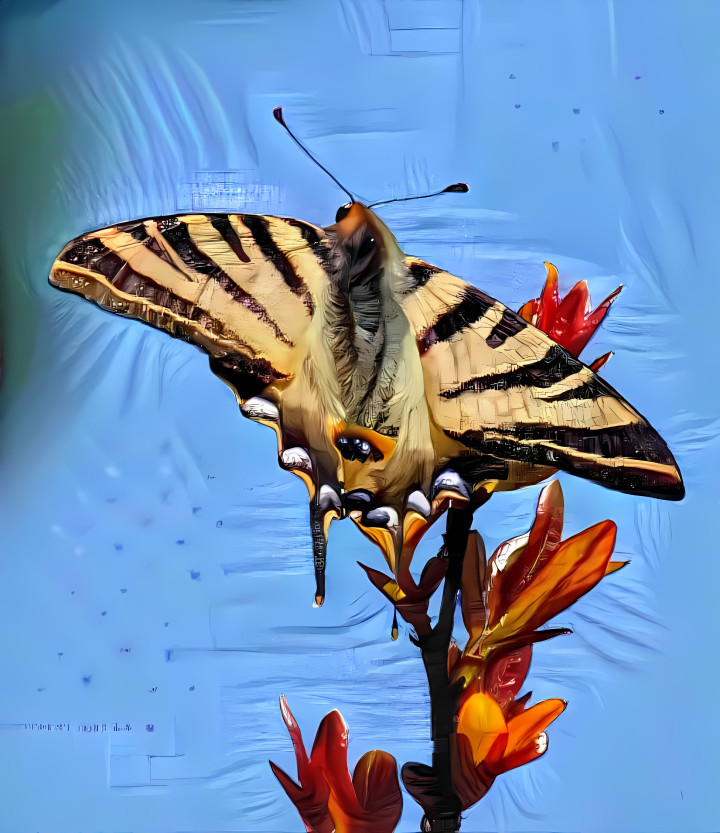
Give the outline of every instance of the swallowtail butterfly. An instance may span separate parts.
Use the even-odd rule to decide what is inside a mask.
[[[588,367],[509,308],[459,278],[402,251],[392,233],[372,209],[356,201],[338,210],[335,223],[324,228],[295,219],[261,215],[199,213],[134,220],[81,235],[62,248],[49,277],[54,286],[80,295],[108,311],[152,325],[207,352],[212,371],[233,389],[243,415],[276,430],[280,465],[303,478],[309,491],[317,586],[316,603],[322,605],[327,534],[330,520],[350,514],[367,534],[404,535],[408,513],[428,517],[439,491],[464,498],[535,484],[560,469],[620,491],[674,500],[684,497],[683,481],[669,448],[644,417]]]

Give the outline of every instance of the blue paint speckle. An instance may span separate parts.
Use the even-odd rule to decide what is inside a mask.
[[[107,611],[102,611],[101,613],[101,617],[102,615],[103,617],[107,615]]]
[[[192,692],[193,691],[195,690],[195,686],[193,685],[191,686],[190,686],[188,690]]]
[[[120,592],[123,594],[127,593],[127,588],[120,588]]]
[[[146,724],[146,728],[145,726],[146,732],[152,733],[153,731],[154,733],[154,725],[152,724]]]
[[[509,77],[510,80],[514,80],[516,79],[516,75],[514,74],[510,74]]]
[[[123,545],[119,543],[116,543],[114,546],[115,550],[118,551],[122,551],[123,549]]]
[[[185,540],[183,539],[178,539],[180,540],[176,540],[176,544],[179,545],[183,545],[185,542]]]
[[[554,153],[557,153],[559,150],[559,141],[554,141],[556,142],[552,142],[552,149]]]
[[[198,506],[194,507],[192,507],[192,511],[193,515],[195,515],[200,511],[202,507]]]
[[[164,622],[164,626],[166,629],[169,625],[169,622]]]
[[[661,115],[665,113],[664,109],[660,109],[659,111],[659,115],[660,113]]]
[[[191,570],[189,572],[192,580],[197,581],[201,580],[201,574],[199,571]]]
[[[521,104],[516,104],[514,105],[515,109],[519,109],[521,108]]]
[[[44,691],[45,689],[44,687],[40,687],[35,690],[39,693],[40,693]]]
[[[579,108],[573,108],[573,113],[576,115],[580,114],[580,112],[581,112]]]
[[[89,685],[90,684],[92,679],[92,675],[82,676],[82,681],[85,685]]]

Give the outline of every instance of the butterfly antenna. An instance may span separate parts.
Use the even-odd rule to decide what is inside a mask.
[[[375,202],[366,207],[371,208],[377,206],[402,201],[414,200],[437,196],[444,193],[467,193],[469,190],[469,186],[465,183],[455,183],[445,188],[440,191],[424,195],[398,198]]]
[[[282,107],[278,107],[273,110],[273,115],[276,121],[280,123],[284,127],[291,137],[310,159],[319,167],[349,196],[352,203],[356,203],[352,194],[339,182],[337,178],[330,173],[310,152],[297,138],[289,128],[284,120],[282,112]]]

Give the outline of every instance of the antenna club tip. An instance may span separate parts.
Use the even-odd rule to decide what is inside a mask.
[[[283,118],[282,107],[277,107],[273,109],[273,116],[277,122],[285,126],[285,123]]]
[[[460,182],[455,184],[451,185],[444,189],[444,192],[449,192],[466,193],[469,191],[469,187],[467,183]]]

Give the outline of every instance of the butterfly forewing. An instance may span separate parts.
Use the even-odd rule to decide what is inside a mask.
[[[52,284],[81,295],[112,312],[136,318],[201,347],[215,359],[214,369],[227,367],[240,387],[240,398],[250,397],[272,382],[293,378],[301,355],[297,348],[310,322],[315,304],[314,294],[320,294],[327,278],[322,262],[327,248],[322,230],[298,221],[263,216],[232,214],[193,214],[149,219],[121,224],[87,234],[70,242],[59,255],[50,274]]]

